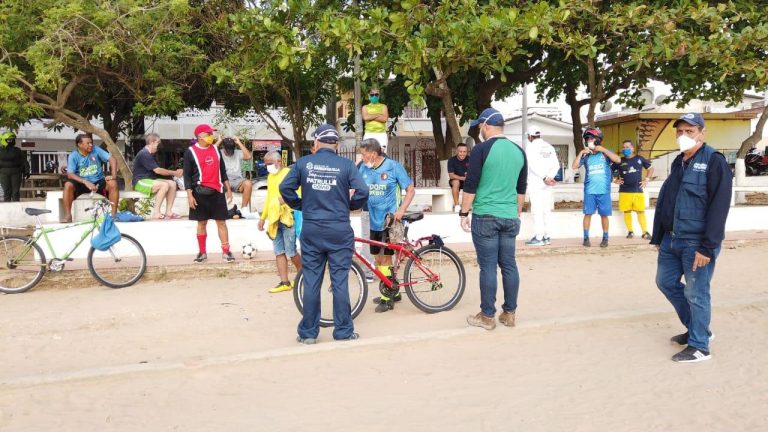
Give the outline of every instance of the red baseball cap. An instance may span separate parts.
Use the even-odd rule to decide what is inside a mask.
[[[201,124],[196,127],[194,131],[194,135],[197,136],[202,133],[206,133],[211,134],[218,129],[213,129],[210,125],[206,124]]]

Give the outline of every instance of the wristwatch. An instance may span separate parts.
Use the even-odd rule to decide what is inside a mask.
[[[470,212],[463,212],[459,211],[459,213],[458,213],[460,217],[468,217],[469,213]]]

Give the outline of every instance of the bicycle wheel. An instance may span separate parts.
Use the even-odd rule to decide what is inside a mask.
[[[409,298],[418,309],[428,313],[442,312],[453,308],[460,300],[464,293],[466,282],[466,276],[464,266],[460,259],[453,251],[446,247],[441,247],[434,245],[427,245],[414,252],[416,259],[410,258],[407,262],[404,269],[404,280],[405,290]]]
[[[357,317],[364,307],[368,290],[366,278],[361,267],[353,261],[350,269],[348,281],[351,310],[351,315],[353,319]],[[333,296],[330,275],[327,265],[321,286],[320,303],[321,309],[320,327],[330,327],[334,325],[333,318]],[[304,277],[302,270],[297,275],[294,282],[294,301],[300,313],[303,314]]]
[[[12,294],[25,292],[35,286],[44,275],[46,267],[46,260],[42,249],[35,243],[29,243],[30,238],[10,236],[0,239],[0,292]]]
[[[102,284],[112,288],[121,288],[133,285],[142,277],[146,269],[146,255],[140,243],[129,235],[121,234],[121,240],[104,252],[91,247],[87,257],[88,267],[94,278]]]

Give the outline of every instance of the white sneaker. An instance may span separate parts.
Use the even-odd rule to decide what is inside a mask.
[[[460,212],[461,208],[461,206],[459,205],[455,205],[454,208],[454,212],[456,212],[456,213]]]

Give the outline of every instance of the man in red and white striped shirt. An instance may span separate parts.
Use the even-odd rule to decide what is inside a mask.
[[[206,228],[208,220],[214,219],[216,223],[224,260],[232,263],[235,259],[230,250],[227,227],[225,222],[227,218],[227,201],[232,201],[232,191],[227,177],[225,165],[214,138],[214,130],[210,125],[202,124],[196,127],[194,132],[197,142],[189,147],[185,152],[184,156],[183,173],[189,205],[189,220],[198,220],[197,229],[197,236],[199,252],[194,262],[202,262],[207,260],[206,244],[207,236]],[[226,189],[226,198],[223,190]]]

